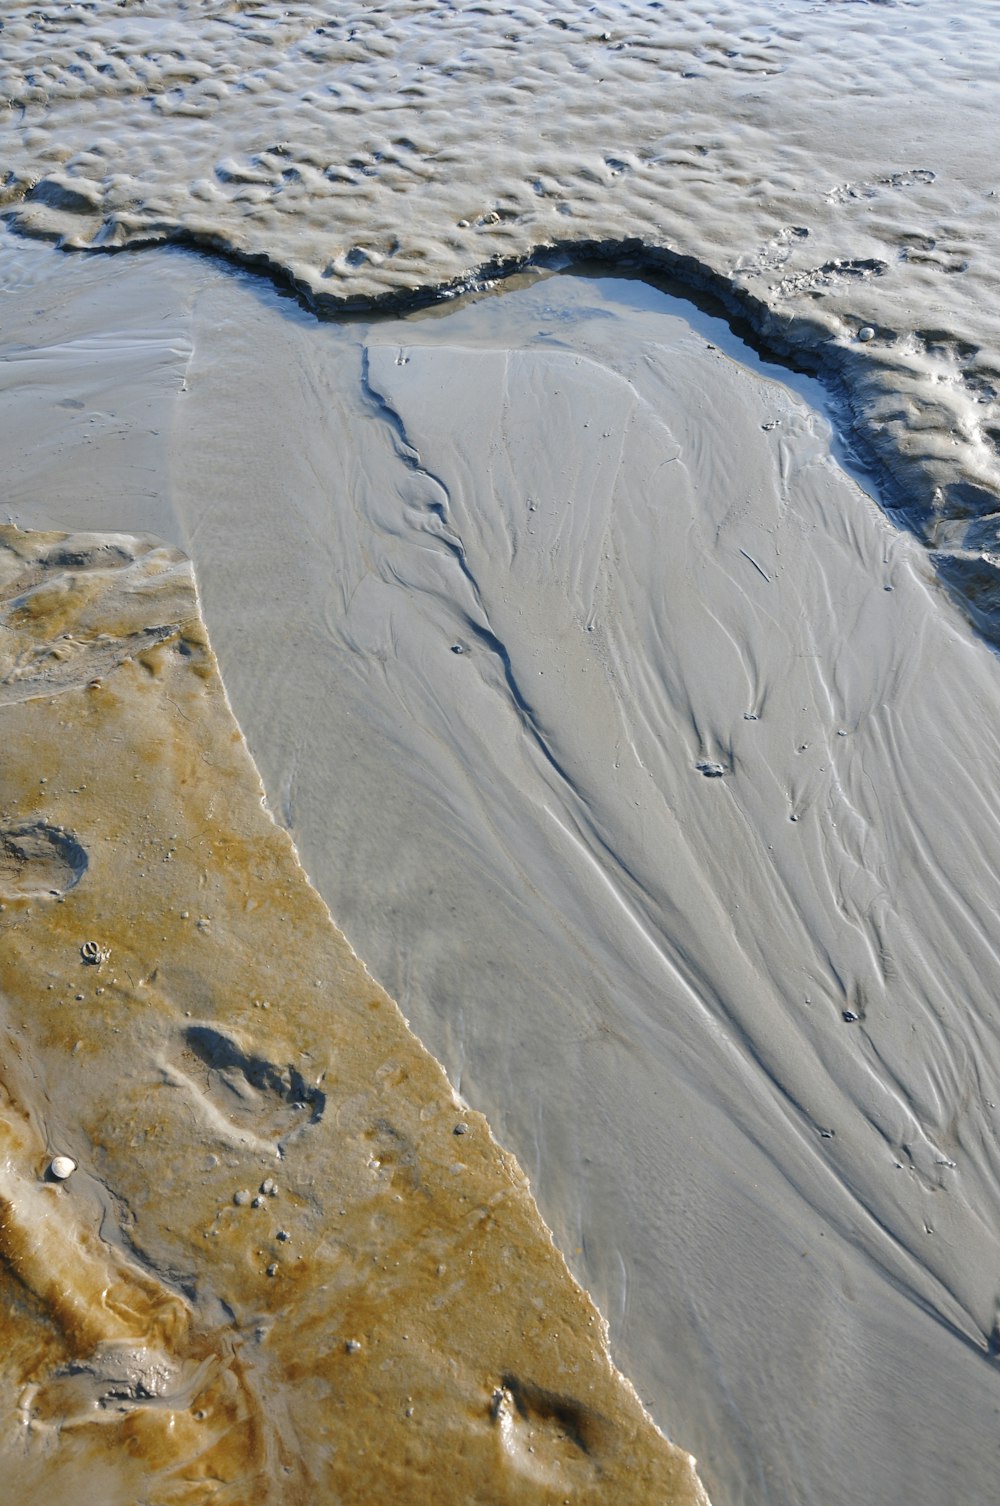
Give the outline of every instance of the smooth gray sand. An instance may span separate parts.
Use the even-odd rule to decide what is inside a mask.
[[[714,323],[625,279],[551,277],[436,317],[330,328],[245,278],[177,253],[83,263],[23,245],[10,251],[13,344],[4,414],[9,507],[17,523],[153,530],[191,552],[228,693],[281,820],[338,921],[462,1092],[517,1155],[572,1267],[610,1320],[614,1356],[673,1439],[694,1452],[715,1503],[988,1502],[994,1478],[998,1052],[992,920],[997,908],[998,665],[944,593],[923,548],[893,527],[831,456],[828,421]],[[99,364],[79,358],[100,337],[109,355]]]

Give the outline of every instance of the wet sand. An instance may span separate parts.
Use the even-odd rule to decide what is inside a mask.
[[[654,1500],[659,1469],[699,1488],[609,1366],[600,1333],[662,1431],[696,1456],[714,1506],[987,1506],[996,1495],[1000,1033],[995,1005],[1000,697],[997,677],[1000,360],[995,4],[927,0],[443,6],[146,2],[54,7],[10,0],[0,48],[0,426],[8,522],[22,530],[97,531],[75,550],[33,532],[4,533],[10,579],[26,568],[0,637],[10,744],[2,817],[4,1240],[10,1406],[2,1465],[20,1500],[135,1499],[385,1499],[455,1475],[459,1499],[620,1500],[616,1469]],[[463,1222],[452,1164],[508,1196],[486,1222],[491,1261],[523,1247],[501,1311],[477,1272],[440,1307],[402,1245],[424,1252]],[[299,1167],[295,1230],[263,1187],[281,1150]],[[467,1127],[444,1160],[429,1104]],[[338,1326],[375,1292],[369,1339]],[[528,1315],[536,1272],[560,1325]],[[635,278],[674,274],[698,305]],[[79,1164],[64,1184],[45,1172],[57,1150]],[[425,1313],[401,1338],[381,1312]],[[434,1218],[415,1231],[426,1167]],[[290,968],[289,1009],[264,984]],[[446,1074],[406,1034],[392,998]]]
[[[408,1031],[397,1009],[355,958],[299,867],[291,843],[265,812],[257,775],[229,711],[198,613],[191,568],[175,551],[123,535],[45,534],[0,530],[1,702],[6,747],[0,796],[0,894],[3,906],[0,1220],[5,1418],[1,1443],[7,1499],[194,1502],[553,1501],[705,1502],[688,1458],[664,1442],[607,1359],[602,1319],[571,1278],[539,1219],[522,1174]]]
[[[328,327],[248,278],[180,253],[83,262],[24,245],[11,251],[25,316],[6,364],[11,508],[20,524],[155,530],[195,558],[208,628],[273,811],[354,946],[527,1173],[559,1247],[610,1323],[612,1351],[667,1434],[696,1453],[713,1501],[989,1500],[992,1475],[997,1176],[992,916],[995,910],[996,661],[950,602],[928,557],[838,465],[817,389],[763,365],[719,322],[630,280],[573,276],[529,280],[435,317]],[[103,330],[102,362],[86,359]]]
[[[547,249],[634,255],[724,297],[772,347],[810,365],[836,390],[893,506],[946,558],[950,577],[980,610],[980,625],[997,635],[994,566],[1000,376],[998,137],[991,70],[1000,24],[994,0],[890,0],[678,0],[551,4],[459,0],[444,6],[389,0],[358,10],[331,0],[303,0],[292,8],[229,0],[145,0],[141,6],[98,0],[74,10],[8,0],[0,81],[4,212],[23,232],[72,247],[107,249],[174,240],[232,258],[294,289],[316,309],[394,305],[494,276]]]

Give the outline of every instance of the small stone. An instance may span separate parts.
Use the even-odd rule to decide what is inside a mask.
[[[243,1207],[249,1205],[251,1201],[251,1195],[249,1191],[245,1189],[241,1189],[236,1192],[233,1197],[233,1201],[236,1206]]]
[[[454,1126],[453,1134],[457,1136],[467,1134],[469,1129],[468,1125],[464,1123],[459,1123]]]
[[[859,341],[867,343],[874,338],[876,332],[874,328],[870,326],[865,326],[859,329],[857,337]]]
[[[291,1237],[289,1232],[283,1229],[277,1231],[276,1237],[279,1242],[288,1242]]]
[[[251,1206],[255,1209],[257,1209],[264,1205],[265,1198],[259,1194],[253,1197]]]
[[[70,1157],[60,1153],[54,1157],[50,1164],[50,1171],[53,1177],[59,1180],[65,1180],[73,1174],[77,1168],[77,1163]]]
[[[277,1184],[272,1178],[268,1177],[262,1183],[260,1187],[260,1192],[266,1196],[271,1197],[275,1197],[278,1192],[278,1188]]]
[[[354,1339],[350,1339],[345,1342],[345,1349],[348,1354],[354,1354],[360,1351],[362,1346],[360,1342]]]
[[[272,1263],[267,1267],[266,1276],[273,1278],[278,1274],[279,1267],[276,1263]]]

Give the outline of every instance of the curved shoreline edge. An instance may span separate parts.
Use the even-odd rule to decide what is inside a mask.
[[[152,1487],[161,1501],[203,1499],[233,1503],[387,1499],[403,1487],[410,1502],[470,1501],[485,1477],[496,1500],[520,1505],[568,1492],[577,1500],[707,1506],[690,1457],[665,1441],[608,1357],[606,1327],[550,1239],[519,1167],[494,1141],[484,1118],[458,1102],[443,1073],[351,950],[263,802],[259,776],[230,710],[200,616],[191,565],[177,550],[125,535],[34,533],[0,528],[0,702],[9,748],[0,800],[4,829],[65,832],[88,857],[82,878],[39,891],[30,867],[50,881],[48,849],[11,839],[0,875],[2,914],[0,1121],[0,1281],[5,1293],[3,1379],[19,1401],[0,1433],[7,1487],[23,1500],[37,1487],[87,1494],[95,1484],[114,1506]],[[70,1176],[48,1170],[52,1157],[72,1150]]]
[[[489,258],[444,281],[361,294],[317,286],[317,281],[261,251],[245,250],[218,236],[176,225],[153,235],[138,232],[118,244],[78,245],[50,231],[33,228],[15,207],[0,215],[18,235],[49,242],[67,253],[115,255],[172,247],[216,259],[243,273],[262,277],[318,319],[335,322],[345,317],[391,317],[477,293],[518,275],[549,270],[572,271],[575,264],[592,262],[650,279],[669,279],[676,297],[705,295],[763,358],[812,376],[824,386],[842,437],[877,487],[876,499],[893,522],[915,535],[928,551],[943,584],[979,633],[994,648],[1000,648],[1000,556],[991,547],[1000,516],[1000,483],[966,469],[966,457],[914,452],[911,429],[900,421],[886,421],[884,411],[901,376],[906,391],[914,374],[894,354],[897,335],[867,326],[861,314],[849,321],[850,338],[838,338],[824,319],[775,309],[745,285],[689,254],[631,236],[617,240],[583,238],[541,242],[522,254]]]

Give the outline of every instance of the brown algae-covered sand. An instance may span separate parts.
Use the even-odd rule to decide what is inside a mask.
[[[688,1457],[664,1441],[607,1358],[603,1323],[550,1242],[517,1165],[497,1147],[482,1116],[466,1109],[345,942],[299,867],[292,845],[262,807],[260,782],[228,707],[201,623],[189,564],[174,551],[131,537],[23,533],[6,527],[0,535],[2,775],[2,1167],[4,1471],[8,1499],[194,1502],[705,1502]],[[55,1152],[78,1163],[64,1182],[48,1169]]]

